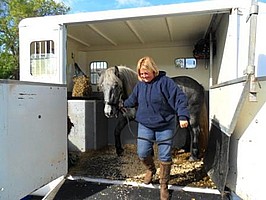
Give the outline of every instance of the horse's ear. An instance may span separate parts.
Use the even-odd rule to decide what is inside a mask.
[[[97,73],[99,77],[103,74],[105,70],[99,70],[101,71],[97,71]]]
[[[118,78],[119,76],[119,71],[118,66],[113,67],[115,68],[115,74]]]

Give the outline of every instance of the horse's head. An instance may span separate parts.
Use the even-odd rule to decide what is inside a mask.
[[[109,118],[116,117],[118,116],[119,108],[119,104],[122,100],[123,88],[123,84],[119,76],[119,71],[117,66],[114,67],[110,68],[109,68],[103,71],[99,74],[100,76],[99,81],[98,83],[102,92],[103,92],[105,105],[104,110],[105,115]]]

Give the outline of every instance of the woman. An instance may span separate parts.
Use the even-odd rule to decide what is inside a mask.
[[[136,115],[136,120],[138,123],[138,137],[143,139],[138,139],[137,143],[138,155],[140,159],[146,167],[147,171],[144,179],[144,183],[147,184],[151,183],[153,176],[156,172],[156,170],[153,158],[153,141],[155,140],[158,144],[158,157],[160,161],[160,196],[161,200],[165,200],[169,199],[168,183],[170,178],[170,173],[172,160],[171,153],[172,145],[173,141],[170,139],[173,135],[176,127],[176,116],[178,116],[179,124],[180,128],[185,128],[188,126],[189,114],[187,106],[187,97],[172,79],[166,76],[165,71],[160,71],[151,57],[143,57],[138,61],[137,68],[138,77],[139,81],[130,96],[124,103],[124,107],[138,107]]]

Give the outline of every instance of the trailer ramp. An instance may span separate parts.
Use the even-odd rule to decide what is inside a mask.
[[[104,200],[116,199],[133,200],[142,200],[159,199],[160,195],[160,190],[158,184],[151,184],[147,185],[134,182],[128,182],[115,180],[103,179],[95,179],[84,177],[68,177],[44,198],[44,200],[62,200],[60,199],[69,200],[77,199],[80,200],[93,200],[97,199]],[[221,200],[219,199],[227,200],[222,197],[218,190],[212,189],[199,188],[187,187],[181,187],[169,185],[170,194],[172,199],[176,199],[189,200],[193,199],[202,200]]]

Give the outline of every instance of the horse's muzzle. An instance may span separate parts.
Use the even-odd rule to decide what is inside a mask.
[[[110,105],[106,103],[104,109],[105,116],[108,118],[115,118],[113,117],[117,118],[118,116],[118,110],[119,112],[118,108],[117,108],[114,106]]]

